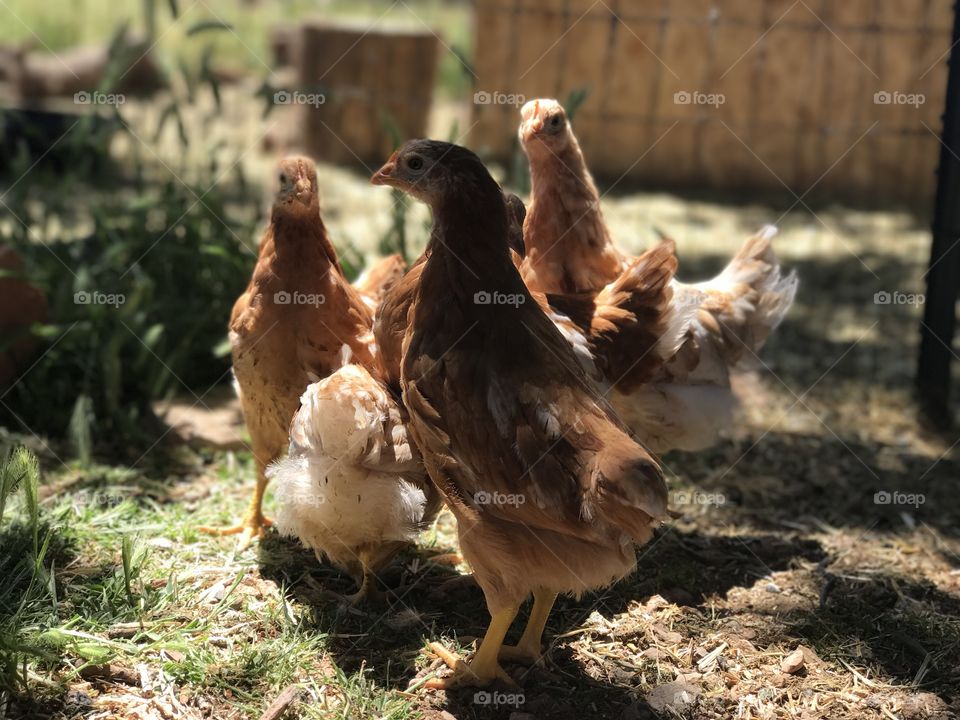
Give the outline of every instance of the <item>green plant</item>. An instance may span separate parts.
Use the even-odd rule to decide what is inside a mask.
[[[95,447],[150,446],[164,432],[151,413],[152,402],[178,391],[192,391],[200,404],[205,391],[229,375],[226,328],[233,301],[244,289],[256,251],[250,245],[260,216],[246,209],[261,207],[239,170],[221,167],[215,159],[202,168],[189,167],[186,160],[162,168],[134,153],[129,161],[111,163],[109,176],[88,159],[106,156],[111,134],[130,133],[133,148],[143,147],[115,108],[113,121],[92,116],[85,117],[44,162],[29,170],[35,160],[23,145],[15,175],[30,171],[30,181],[18,184],[3,201],[22,222],[12,223],[8,239],[24,257],[34,282],[46,292],[51,324],[36,330],[45,341],[39,361],[7,394],[0,408],[0,423],[25,431],[70,437],[73,454],[88,464]],[[205,127],[187,128],[179,112],[202,84],[208,86],[216,102],[220,96],[211,66],[212,46],[208,46],[198,69],[182,68],[184,92],[173,94],[157,119],[157,136],[172,119],[177,125],[184,152],[201,138]],[[72,217],[82,211],[90,231],[75,238],[43,237],[47,215]],[[222,24],[204,23],[190,29],[195,37],[223,28]],[[125,25],[113,37],[118,57],[125,57]],[[86,200],[78,211],[76,197]]]
[[[0,460],[0,577],[5,578],[0,588],[0,691],[7,693],[26,686],[27,662],[29,657],[43,657],[45,652],[38,638],[35,622],[38,616],[55,614],[56,592],[54,580],[46,565],[52,533],[41,525],[38,497],[39,467],[36,459],[26,448],[18,447]],[[17,496],[22,502],[19,522],[6,522],[6,511]]]

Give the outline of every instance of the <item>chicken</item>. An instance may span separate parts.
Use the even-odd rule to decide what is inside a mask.
[[[404,335],[401,382],[411,430],[431,478],[457,518],[460,546],[484,593],[492,620],[475,656],[468,666],[435,642],[432,647],[456,670],[451,678],[431,681],[430,686],[484,685],[499,677],[509,681],[497,658],[532,661],[539,655],[541,636],[557,593],[581,594],[619,579],[635,568],[635,544],[647,542],[667,511],[667,489],[659,466],[612,413],[597,405],[572,347],[531,296],[512,261],[508,244],[508,218],[500,189],[473,152],[447,143],[420,140],[406,143],[371,179],[402,190],[430,205],[435,222]],[[501,647],[519,607],[531,593],[535,596],[530,618],[517,647]],[[504,302],[477,302],[480,293],[488,293]]]
[[[367,304],[369,309],[375,313],[387,292],[400,281],[407,271],[407,266],[403,257],[398,252],[381,259],[366,270],[354,281],[353,285]]]
[[[313,381],[327,377],[350,359],[365,366],[373,367],[372,314],[361,296],[346,280],[320,215],[316,171],[313,161],[302,157],[284,158],[279,167],[279,189],[273,205],[270,222],[261,240],[258,259],[250,283],[234,305],[229,325],[235,379],[252,444],[257,476],[255,490],[248,511],[238,525],[225,528],[204,527],[200,530],[220,535],[241,534],[241,548],[260,536],[270,521],[262,514],[262,502],[267,483],[266,468],[288,448],[288,430],[304,389]]]
[[[400,550],[415,539],[421,528],[435,517],[440,507],[440,497],[427,478],[419,454],[409,441],[401,407],[384,384],[360,364],[348,364],[323,380],[310,385],[303,394],[290,429],[289,456],[272,464],[268,470],[278,504],[276,524],[281,534],[298,537],[302,543],[355,578],[360,591],[346,599],[352,604],[379,597],[376,581],[377,572]]]
[[[674,448],[694,450],[713,444],[720,429],[729,424],[735,404],[729,381],[730,371],[742,358],[757,353],[792,305],[798,282],[794,273],[783,276],[771,244],[776,229],[767,227],[748,240],[720,275],[706,282],[689,285],[673,280],[674,305],[694,314],[686,341],[654,381],[643,386],[615,384],[614,405],[650,448],[659,453]],[[555,100],[532,100],[523,106],[519,137],[530,162],[532,186],[531,203],[523,229],[527,253],[520,270],[529,288],[545,292],[594,292],[616,279],[633,260],[616,250],[602,215],[599,196],[578,143],[562,107]]]

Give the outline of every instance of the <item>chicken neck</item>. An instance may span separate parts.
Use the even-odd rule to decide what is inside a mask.
[[[581,292],[597,290],[616,278],[622,270],[623,258],[613,245],[601,211],[599,194],[574,137],[558,155],[544,146],[530,152],[531,186],[531,201],[524,226],[524,238],[527,256],[524,266],[524,278],[532,289],[544,292]]]

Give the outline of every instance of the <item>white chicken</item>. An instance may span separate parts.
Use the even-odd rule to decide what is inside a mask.
[[[378,596],[376,573],[404,546],[414,541],[425,523],[429,523],[439,510],[440,497],[426,476],[416,448],[409,441],[400,406],[382,383],[361,365],[347,364],[327,378],[309,385],[301,397],[301,405],[291,424],[289,456],[271,465],[267,475],[273,480],[278,506],[275,522],[281,534],[299,538],[321,561],[325,558],[352,576],[361,588],[349,600],[354,603]]]

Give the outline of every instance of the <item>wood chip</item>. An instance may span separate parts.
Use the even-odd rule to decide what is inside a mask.
[[[300,696],[300,688],[296,685],[291,685],[286,688],[280,694],[260,717],[260,720],[278,720],[285,712]]]
[[[81,669],[79,673],[84,679],[105,681],[118,683],[135,687],[139,687],[140,683],[140,675],[136,670],[112,663],[111,664],[95,665],[87,666]]]

